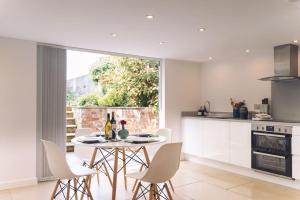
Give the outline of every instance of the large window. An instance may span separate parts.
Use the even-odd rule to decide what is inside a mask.
[[[67,122],[69,128],[69,132],[73,132],[77,128],[91,128],[95,130],[102,129],[106,119],[106,113],[115,112],[117,122],[123,119],[127,121],[127,129],[132,133],[151,131],[155,131],[158,127],[159,119],[158,119],[159,89],[159,72],[160,62],[155,60],[132,57],[113,56],[87,52],[67,50],[67,102],[68,118]]]

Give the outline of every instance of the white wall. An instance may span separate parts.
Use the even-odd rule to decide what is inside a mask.
[[[1,160],[0,169],[0,189],[36,183],[36,43],[22,40],[0,38],[0,114],[0,156]]]
[[[268,76],[273,75],[274,64],[273,47],[253,53],[251,51],[249,54],[243,53],[237,56],[223,60],[215,61],[214,60],[201,64],[201,69],[198,77],[200,81],[198,91],[202,93],[200,100],[201,101],[209,100],[211,102],[213,111],[226,111],[231,112],[232,108],[229,101],[230,97],[237,100],[246,100],[247,105],[250,110],[254,110],[254,104],[261,103],[261,99],[265,97],[271,98],[271,83],[257,80],[257,79]]]
[[[197,110],[200,104],[201,104],[200,100],[201,92],[199,89],[199,82],[200,64],[192,62],[175,60],[170,60],[168,59],[164,61],[164,88],[165,94],[164,98],[165,108],[165,127],[173,129],[173,141],[181,141],[181,111]]]

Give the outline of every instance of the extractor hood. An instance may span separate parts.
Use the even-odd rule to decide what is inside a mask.
[[[260,79],[258,80],[267,81],[279,81],[292,80],[299,79],[298,72],[298,46],[296,45],[291,44],[287,44],[285,45],[275,46],[274,49],[274,76],[266,77]]]

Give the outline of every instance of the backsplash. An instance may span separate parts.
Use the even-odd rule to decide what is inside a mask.
[[[290,81],[272,82],[271,86],[272,108],[272,115],[275,120],[286,121],[295,121],[300,122],[300,80],[293,80],[295,81]]]

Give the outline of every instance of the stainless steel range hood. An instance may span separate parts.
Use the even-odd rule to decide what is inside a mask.
[[[285,44],[287,45],[282,45],[274,47],[274,76],[266,77],[260,79],[258,80],[267,81],[279,81],[292,80],[299,79],[298,72],[298,46],[291,44]]]

